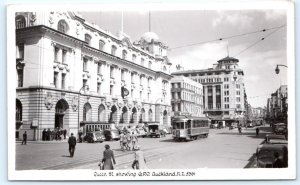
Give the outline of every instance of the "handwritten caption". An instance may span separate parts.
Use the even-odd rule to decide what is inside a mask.
[[[195,172],[191,171],[170,171],[166,172],[162,171],[155,172],[151,171],[152,172],[142,171],[137,172],[131,171],[118,172],[112,171],[95,171],[94,173],[94,177],[134,177],[132,178],[139,177],[176,177],[174,176],[181,177],[191,177],[196,175]]]

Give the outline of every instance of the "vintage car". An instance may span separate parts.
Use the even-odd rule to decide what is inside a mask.
[[[108,130],[104,130],[105,141],[106,140],[108,141],[113,140],[118,140],[116,141],[120,140],[120,137],[119,130],[115,129],[110,129]]]
[[[150,123],[152,124],[148,124],[148,136],[153,137],[159,137],[164,136],[166,135],[166,131],[164,131],[164,130],[159,123]]]
[[[265,143],[268,144],[286,144],[287,146],[288,142],[289,141],[287,141],[285,136],[283,135],[267,134],[265,137]]]
[[[287,125],[284,123],[278,123],[275,125],[274,132],[276,134],[285,134],[287,131]]]
[[[83,139],[86,142],[91,143],[98,142],[102,143],[104,140],[105,139],[103,131],[96,131],[92,132],[87,132]]]
[[[256,152],[256,163],[258,168],[274,168],[275,154],[276,152],[279,156],[280,161],[281,160],[284,168],[288,167],[288,150],[287,145],[283,144],[261,144],[263,145],[259,145]]]
[[[146,130],[142,127],[137,127],[136,130],[138,137],[143,137],[143,138],[147,136],[147,134]]]

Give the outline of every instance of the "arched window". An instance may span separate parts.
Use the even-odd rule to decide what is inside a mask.
[[[92,37],[88,34],[85,34],[85,42],[87,42],[89,46],[91,45],[91,41]]]
[[[128,51],[124,50],[122,52],[122,59],[124,59],[124,61],[127,57],[127,52]]]
[[[105,42],[103,40],[99,40],[99,50],[103,51],[104,50]]]
[[[98,109],[98,121],[102,121],[101,122],[105,121],[105,117],[106,113],[105,115],[105,109],[104,105],[101,104]]]
[[[117,47],[113,45],[111,47],[111,53],[112,55],[116,55],[116,53]]]
[[[148,116],[148,120],[151,121],[152,121],[153,116],[152,111],[153,110],[149,109]]]
[[[141,65],[144,66],[144,58],[141,58]]]
[[[83,109],[83,121],[91,121],[92,119],[91,120],[92,114],[91,115],[92,110],[91,105],[89,103],[85,103]]]
[[[16,99],[16,121],[22,121],[22,105],[20,101],[21,100]]]
[[[16,29],[25,28],[26,26],[26,21],[24,17],[24,16],[19,15],[19,17],[18,15],[15,19]]]
[[[60,20],[58,23],[58,31],[62,32],[63,33],[67,33],[68,31],[68,25],[65,20]]]
[[[134,62],[135,64],[136,60],[136,55],[134,54],[132,54],[132,62]]]
[[[109,123],[116,123],[117,119],[117,109],[115,105],[113,105],[111,109],[111,111],[109,119]]]
[[[140,114],[139,124],[140,123],[142,123],[145,119],[145,112],[144,108],[142,108]]]
[[[151,69],[152,65],[152,63],[153,62],[149,61],[148,66],[149,69]]]

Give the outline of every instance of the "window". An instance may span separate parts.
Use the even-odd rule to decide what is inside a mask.
[[[83,71],[86,72],[87,71],[88,59],[87,58],[83,58]]]
[[[101,90],[101,83],[99,82],[97,82],[97,93],[100,94]]]
[[[236,95],[240,95],[240,91],[236,91]]]
[[[87,80],[85,79],[83,79],[83,82],[84,92],[88,91],[87,90]]]
[[[140,91],[140,99],[142,99],[142,91]]]
[[[132,54],[132,62],[134,62],[135,64],[136,60],[136,55],[134,54]]]
[[[65,89],[65,84],[66,74],[62,73],[61,86],[62,89]]]
[[[23,68],[17,70],[18,80],[18,87],[23,87]]]
[[[18,44],[17,49],[17,59],[24,59],[24,44],[22,43],[23,44]]]
[[[91,120],[92,114],[91,115],[92,112],[92,108],[90,104],[89,103],[85,103],[83,110],[83,121],[91,121],[92,119]]]
[[[53,82],[56,89],[58,86],[58,72],[54,72],[54,82]]]
[[[127,52],[128,51],[124,50],[122,52],[122,59],[126,60],[127,58]]]
[[[91,36],[89,34],[85,34],[85,43],[86,41],[89,46],[91,45]]]
[[[110,85],[110,95],[113,95],[113,85]]]
[[[147,81],[147,87],[150,87],[150,78],[148,78]]]
[[[114,78],[114,67],[110,66],[110,78]]]
[[[140,85],[144,85],[143,84],[142,80],[143,82],[142,77],[143,76],[140,76]]]
[[[117,50],[116,46],[112,45],[111,48],[111,53],[112,55],[116,55],[116,50]]]
[[[25,28],[26,26],[26,21],[24,17],[20,15],[16,17],[15,21],[16,23],[15,22],[16,26],[16,29]]]
[[[104,50],[105,42],[102,40],[100,40],[99,43],[99,50],[103,51]]]
[[[135,90],[131,89],[131,97],[133,97],[134,91]]]
[[[62,63],[65,64],[66,64],[66,59],[67,51],[66,50],[62,50]]]
[[[134,83],[134,73],[131,73],[131,82]]]
[[[236,101],[239,102],[240,102],[240,97],[236,97]]]
[[[240,109],[242,107],[240,106],[242,105],[238,104],[236,105],[237,109]]]
[[[65,20],[60,20],[58,23],[58,31],[62,32],[63,33],[67,33],[68,29],[68,25]]]
[[[153,62],[149,61],[148,66],[149,69],[151,69],[152,65],[152,63]]]
[[[58,47],[54,47],[54,61],[57,62],[58,62],[58,58],[59,48]]]
[[[141,58],[141,65],[144,66],[144,58]]]
[[[229,104],[224,104],[225,108],[228,109],[229,108]]]
[[[100,63],[98,63],[97,68],[97,74],[101,75],[102,64]]]
[[[121,80],[124,81],[125,80],[124,77],[124,70],[122,68],[121,73]]]

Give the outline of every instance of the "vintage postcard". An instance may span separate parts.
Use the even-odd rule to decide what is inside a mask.
[[[202,3],[97,4],[51,5],[7,5],[7,29],[8,159],[8,180],[179,180],[261,180],[296,179],[295,104],[294,6],[292,1],[278,1],[244,2],[234,1]]]

